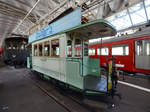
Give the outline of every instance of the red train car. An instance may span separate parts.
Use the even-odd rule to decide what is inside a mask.
[[[0,48],[0,58],[2,55],[2,48]]]
[[[92,58],[98,58],[102,61],[100,61],[100,66],[105,68],[106,67],[107,59],[112,57],[113,55],[115,58],[116,67],[121,70],[125,71],[143,73],[150,74],[150,27],[148,27],[140,31],[139,31],[133,34],[121,36],[122,37],[118,37],[111,39],[105,40],[101,42],[95,44],[91,44],[89,47],[89,57]]]

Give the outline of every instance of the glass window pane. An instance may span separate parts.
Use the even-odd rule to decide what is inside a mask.
[[[74,51],[75,49],[75,56],[78,57],[82,56],[82,51],[81,40],[80,39],[76,39],[75,42]]]
[[[123,55],[123,47],[113,47],[112,50],[112,55]]]
[[[92,50],[92,55],[95,55],[95,49]]]
[[[145,5],[148,17],[149,20],[150,18],[150,0],[145,0]]]
[[[90,50],[89,48],[89,55],[95,55],[95,49],[91,48]]]
[[[59,39],[55,39],[57,40],[52,40],[51,43],[51,56],[59,56],[60,55],[59,52]]]
[[[129,55],[129,47],[127,46],[125,46],[125,55]]]
[[[42,56],[43,55],[42,52],[43,47],[42,44],[39,44],[39,56]]]
[[[37,56],[38,54],[38,50],[37,45],[34,45],[34,56]]]
[[[88,42],[84,42],[84,56],[88,56]]]
[[[150,40],[145,40],[145,55],[148,56],[150,55]]]
[[[67,55],[68,57],[72,57],[72,42],[73,41],[69,40],[67,42]]]
[[[44,56],[49,56],[50,54],[50,43],[48,41],[44,43]]]
[[[92,53],[92,50],[90,48],[89,50],[89,55],[93,54]]]
[[[11,44],[9,43],[7,43],[7,49],[11,49]]]
[[[97,51],[97,55],[100,55],[100,48],[98,48]]]
[[[104,47],[106,48],[101,48],[101,54],[104,55],[108,55],[108,48]]]
[[[142,56],[143,54],[143,50],[144,52],[143,47],[143,41],[141,40],[137,41],[136,42],[136,55]]]
[[[127,11],[128,10],[123,10],[125,11],[122,11],[106,19],[109,21],[109,22],[115,26],[117,30],[119,30],[127,28],[131,26],[132,25],[128,14]]]
[[[23,50],[24,50],[24,44],[23,46],[22,44],[20,49]]]
[[[150,43],[147,43],[146,48],[147,46],[146,51],[146,55],[150,55]]]
[[[133,24],[135,25],[143,23],[147,21],[146,16],[144,9],[143,2],[140,3],[135,5],[129,8],[129,10]]]

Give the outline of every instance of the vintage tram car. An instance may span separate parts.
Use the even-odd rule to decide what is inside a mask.
[[[62,21],[58,21],[59,24],[55,23],[54,24],[56,25],[51,25],[47,27],[45,31],[41,30],[41,35],[40,32],[34,34],[29,37],[29,42],[32,46],[32,56],[28,58],[28,68],[29,68],[33,71],[38,72],[38,76],[40,74],[44,77],[51,80],[54,79],[61,83],[65,84],[67,88],[75,88],[80,91],[81,91],[86,94],[100,94],[102,93],[107,94],[111,93],[110,94],[114,93],[114,89],[113,82],[113,77],[111,77],[110,74],[105,75],[107,76],[102,75],[100,65],[99,67],[100,61],[100,59],[93,59],[88,57],[88,43],[89,39],[92,39],[101,37],[112,36],[116,34],[116,30],[107,21],[103,20],[95,20],[97,21],[93,21],[86,24],[76,25],[76,26],[69,29],[63,30],[61,32],[53,33],[55,28],[60,31],[58,28],[66,28],[66,26],[64,27],[59,26],[64,24],[66,23],[60,24],[61,22]],[[67,17],[65,17],[61,19],[63,20],[65,18],[66,21]],[[70,25],[68,20],[67,25]],[[44,32],[48,31],[48,33],[46,33]],[[46,37],[45,34],[49,35],[47,36]],[[71,14],[69,15],[72,18]],[[75,16],[74,11],[73,14]],[[53,30],[51,32],[49,30]],[[74,21],[77,22],[77,20]],[[52,34],[49,34],[49,32]],[[44,36],[41,36],[43,34]],[[73,17],[76,18],[78,17]]]
[[[120,70],[135,73],[141,73],[150,74],[150,27],[146,27],[143,29],[138,31],[133,34],[125,35],[119,37],[115,37],[107,40],[100,41],[96,43],[91,43],[91,45],[89,47],[89,52],[90,58],[101,59],[100,66],[106,68],[107,59],[113,56],[115,56],[116,61],[115,59],[116,67]]]
[[[18,36],[14,35],[16,36],[12,36],[5,39],[4,42],[3,47],[2,60],[7,64],[16,66],[17,65],[22,65],[26,66],[27,61],[25,60],[27,60],[27,56],[29,56],[29,52],[26,47],[28,42],[28,41],[27,37]]]

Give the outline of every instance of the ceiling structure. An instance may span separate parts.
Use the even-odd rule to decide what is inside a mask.
[[[82,9],[82,15],[86,17],[89,21],[97,19],[105,18],[123,9],[139,2],[143,0],[0,0],[0,47],[1,45],[3,40],[11,33],[30,35],[44,27],[48,25],[48,23],[57,17],[63,12],[70,8],[76,9],[74,8],[81,7]]]

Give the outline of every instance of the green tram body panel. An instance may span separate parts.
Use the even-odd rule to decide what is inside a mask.
[[[107,84],[103,83],[108,81],[106,81],[101,75],[100,63],[100,59],[91,59],[87,56],[75,57],[74,55],[71,57],[67,57],[67,40],[71,38],[79,38],[82,40],[86,40],[94,38],[94,37],[97,38],[101,36],[107,36],[114,35],[116,31],[113,29],[114,28],[105,22],[107,21],[98,20],[93,22],[75,27],[69,30],[59,33],[55,35],[38,40],[31,43],[32,45],[32,58],[28,59],[28,68],[30,68],[45,75],[53,78],[60,81],[73,86],[82,90],[90,90],[102,92],[108,92],[107,88]],[[43,56],[35,56],[33,55],[34,49],[33,51],[35,43],[37,45],[48,41],[55,40],[55,39],[59,39],[59,57],[55,57],[47,56],[49,57]],[[93,33],[88,33],[90,31]],[[44,51],[45,50],[41,51],[44,52]],[[75,50],[71,51],[74,52],[74,51]],[[51,56],[51,51],[50,54]]]

